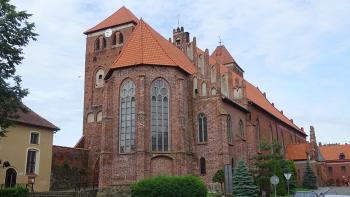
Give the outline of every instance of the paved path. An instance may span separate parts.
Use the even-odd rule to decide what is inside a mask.
[[[329,191],[328,190],[327,194],[333,194],[346,195],[350,195],[350,187],[331,187]]]

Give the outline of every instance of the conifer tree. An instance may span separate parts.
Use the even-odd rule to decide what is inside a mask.
[[[311,168],[309,161],[308,161],[306,165],[306,166],[303,178],[303,187],[306,188],[311,189],[315,189],[317,188],[316,183],[316,176],[314,174],[313,170]]]
[[[235,197],[257,197],[258,195],[258,188],[254,183],[253,178],[249,171],[248,167],[246,165],[243,161],[240,161],[238,165],[235,169],[234,171],[233,182],[233,193]]]

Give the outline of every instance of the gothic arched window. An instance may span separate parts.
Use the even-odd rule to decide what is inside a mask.
[[[233,137],[232,128],[232,124],[231,115],[228,115],[227,118],[227,129],[228,143],[231,144],[233,143]]]
[[[104,71],[103,69],[99,69],[96,73],[95,78],[95,87],[98,88],[103,87],[104,85]]]
[[[203,76],[204,74],[204,55],[202,54],[201,53],[198,57],[198,68],[199,74],[200,72]]]
[[[260,143],[260,126],[259,119],[257,119],[256,122],[256,128],[255,126],[256,130],[256,142],[257,150],[260,151],[261,150]]]
[[[198,126],[199,126],[198,130],[199,142],[204,143],[202,142],[206,142],[208,141],[207,126],[207,119],[204,113],[200,113],[198,119],[199,123]]]
[[[244,137],[245,133],[244,132],[244,125],[242,120],[240,118],[239,124],[239,128],[241,137]]]
[[[129,79],[126,79],[122,84],[120,90],[120,115],[119,138],[119,149],[120,153],[125,153],[130,152],[135,150],[135,95],[135,85],[133,81]]]
[[[95,40],[94,47],[95,52],[96,51],[100,50],[100,38],[98,38]]]
[[[169,88],[167,82],[163,79],[159,78],[153,82],[151,90],[151,120],[152,142],[152,151],[169,151],[169,113]]]
[[[201,90],[202,88],[201,92],[202,90],[202,96],[207,96],[207,87],[205,82],[203,82],[202,85]]]
[[[193,96],[196,96],[198,93],[198,81],[196,77],[194,78],[193,79]]]
[[[217,79],[216,73],[216,69],[214,65],[212,67],[211,65],[210,74],[211,83],[216,83],[216,77]]]
[[[206,163],[205,158],[201,157],[200,160],[200,175],[205,175],[206,173]]]
[[[112,45],[123,44],[124,40],[123,35],[121,32],[117,31],[118,32],[115,32],[112,38]]]

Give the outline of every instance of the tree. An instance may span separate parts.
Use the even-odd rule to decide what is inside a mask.
[[[220,183],[221,188],[221,192],[223,193],[223,189],[224,177],[225,179],[224,175],[224,171],[221,169],[217,171],[214,175],[212,179],[213,182]]]
[[[240,161],[234,171],[233,182],[233,193],[235,197],[257,197],[258,195],[258,188],[254,183],[252,175],[250,173],[248,168],[244,162],[245,161]]]
[[[315,189],[317,188],[316,183],[316,176],[314,174],[313,170],[311,168],[309,161],[306,164],[306,166],[303,178],[303,187],[309,189]]]
[[[26,109],[21,101],[29,92],[21,87],[21,77],[16,74],[16,66],[20,64],[24,58],[23,55],[23,47],[27,46],[30,40],[36,40],[37,34],[33,32],[35,25],[27,21],[31,15],[23,11],[17,11],[14,5],[9,4],[9,0],[1,0],[0,3],[0,128],[1,126],[0,137],[5,136],[6,129],[14,123],[10,120],[17,118],[17,111],[21,110],[26,113]]]

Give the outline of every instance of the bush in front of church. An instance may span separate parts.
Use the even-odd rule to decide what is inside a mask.
[[[10,188],[0,189],[0,196],[3,197],[27,197],[29,194],[29,192],[27,188],[24,188],[19,187],[15,188]]]
[[[205,197],[207,194],[207,188],[203,182],[197,177],[189,175],[185,176],[161,176],[149,178],[144,179],[139,181],[131,186],[131,197],[154,197],[165,196],[172,197],[170,196],[195,197]]]

